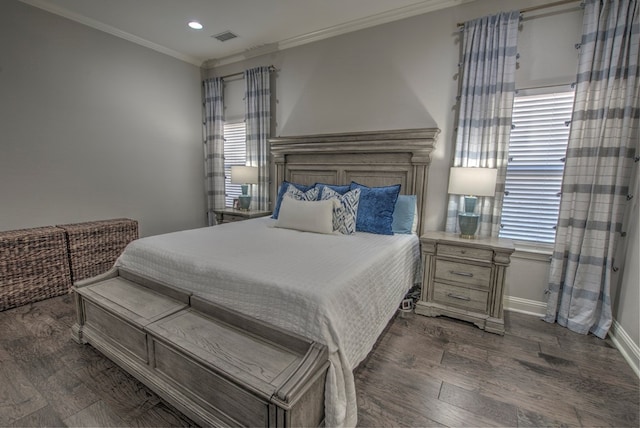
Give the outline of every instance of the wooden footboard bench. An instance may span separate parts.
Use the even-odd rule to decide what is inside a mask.
[[[327,347],[317,343],[223,308],[180,290],[114,268],[105,274],[76,283],[74,287],[77,310],[77,322],[72,329],[72,337],[79,343],[89,343],[196,422],[205,426],[252,426],[273,427],[318,426],[323,424],[325,376],[329,365]]]

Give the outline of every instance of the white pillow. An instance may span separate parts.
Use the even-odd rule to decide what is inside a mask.
[[[287,195],[283,197],[278,217],[275,226],[276,227],[318,233],[329,234],[333,233],[333,213],[335,200],[315,201],[305,201],[297,200]]]

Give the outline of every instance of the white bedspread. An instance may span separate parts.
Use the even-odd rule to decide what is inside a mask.
[[[357,421],[357,405],[352,371],[367,355],[410,287],[414,284],[419,264],[419,239],[414,235],[386,236],[359,232],[354,235],[325,235],[273,228],[275,221],[267,218],[246,221],[143,238],[131,243],[115,264],[119,267],[184,289],[217,303],[327,345],[329,349],[331,365],[327,379],[325,395],[326,426],[354,426]]]

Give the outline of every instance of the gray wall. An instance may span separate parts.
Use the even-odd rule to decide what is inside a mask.
[[[148,235],[205,225],[201,112],[201,77],[200,68],[13,0],[5,0],[0,3],[0,156],[0,230],[121,217],[130,217],[139,221],[141,235]]]
[[[541,4],[549,1],[519,1],[483,0],[355,32],[208,70],[208,76],[225,75],[259,65],[274,65],[278,68],[275,91],[277,99],[275,136],[438,126],[442,130],[430,169],[428,196],[427,228],[442,231],[445,222],[448,172],[452,155],[455,120],[455,100],[458,84],[457,77],[460,46],[456,23],[501,11]],[[572,83],[575,78],[578,55],[574,45],[580,41],[582,12],[577,3],[525,15],[519,35],[519,67],[517,73],[517,88],[525,88]],[[545,291],[548,277],[550,248],[538,248],[515,252],[507,280],[506,306],[517,310],[541,314],[545,311]],[[614,306],[615,316],[626,314],[617,320],[632,334],[637,345],[638,281],[637,268],[626,269],[621,292],[632,299],[618,301]],[[635,243],[635,258],[637,266],[637,233],[630,240]]]

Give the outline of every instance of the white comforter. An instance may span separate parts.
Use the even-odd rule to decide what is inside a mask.
[[[414,284],[419,264],[419,239],[414,235],[386,236],[359,232],[354,235],[325,235],[274,228],[275,221],[267,218],[246,221],[143,238],[131,243],[115,264],[120,267],[184,289],[217,303],[327,345],[331,363],[325,389],[326,426],[355,426],[357,419],[357,404],[352,370],[366,357],[407,291]]]

